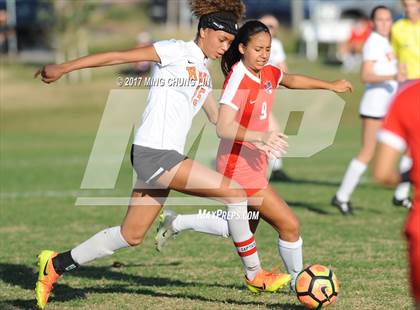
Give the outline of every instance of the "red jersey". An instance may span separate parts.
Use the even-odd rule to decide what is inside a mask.
[[[260,79],[250,72],[241,61],[233,66],[226,79],[224,84],[222,96],[220,103],[225,104],[237,111],[236,120],[239,124],[249,130],[265,132],[269,130],[269,115],[275,95],[275,90],[283,77],[282,71],[278,68],[271,65],[264,66],[260,72]],[[219,146],[217,161],[217,170],[225,175],[241,184],[248,194],[250,196],[267,185],[267,156],[256,148],[252,143],[222,139]]]
[[[420,80],[408,84],[397,94],[384,121],[383,127],[379,134],[379,140],[402,152],[408,147],[413,160],[413,164],[410,175],[415,188],[415,198],[413,206],[408,216],[405,226],[405,232],[408,242],[408,248],[409,256],[411,285],[412,293],[416,301],[420,303],[420,211]]]
[[[264,66],[260,73],[260,79],[250,72],[240,60],[238,63],[233,66],[224,83],[222,97],[219,103],[228,105],[238,112],[236,116],[236,121],[241,125],[249,130],[266,132],[264,131],[268,131],[269,119],[269,114],[274,100],[275,90],[283,78],[283,74],[281,70],[275,66],[269,65]],[[253,148],[252,144],[244,142],[245,145]]]
[[[413,164],[411,172],[411,179],[415,187],[416,196],[415,197],[415,204],[420,205],[420,81],[416,81],[408,84],[397,94],[384,121],[383,126],[379,134],[379,141],[385,143],[402,152],[407,148],[410,150],[410,154],[413,160]]]

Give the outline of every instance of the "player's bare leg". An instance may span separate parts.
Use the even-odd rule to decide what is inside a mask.
[[[65,252],[60,254],[49,250],[42,251],[38,257],[38,264],[40,269],[36,286],[36,292],[37,306],[42,309],[46,306],[49,296],[54,284],[64,272],[75,269],[80,265],[85,264],[93,260],[113,254],[117,250],[123,248],[140,244],[144,238],[145,234],[152,224],[170,190],[154,189],[137,189],[133,190],[131,199],[126,216],[121,227],[117,226],[105,229],[99,232],[70,251]]]
[[[362,122],[362,145],[361,149],[355,158],[366,165],[371,161],[374,155],[375,150],[376,146],[376,137],[379,130],[382,124],[382,120],[375,119],[369,118],[364,118]]]
[[[187,159],[166,173],[159,179],[159,183],[181,192],[197,196],[206,197],[211,197],[216,200],[220,201],[227,205],[227,211],[240,215],[231,219],[227,219],[230,235],[234,242],[243,263],[246,275],[245,280],[248,287],[252,292],[267,291],[275,291],[287,284],[290,279],[290,275],[272,273],[262,270],[260,264],[253,235],[251,231],[247,217],[247,204],[246,195],[242,188],[237,183],[210,169],[194,161]]]
[[[254,194],[250,200],[250,206],[254,209],[259,211],[261,217],[270,224],[279,233],[278,247],[280,255],[288,272],[292,277],[291,287],[293,288],[295,280],[299,272],[303,269],[302,248],[303,243],[300,236],[299,225],[299,221],[293,212],[282,198],[274,191],[272,187],[268,185],[266,188],[261,190]],[[262,198],[262,203],[260,204],[252,205],[252,198]]]
[[[130,246],[135,246],[141,244],[148,230],[149,230],[155,219],[158,215],[169,193],[169,189],[133,189],[131,201],[121,227],[121,234]]]

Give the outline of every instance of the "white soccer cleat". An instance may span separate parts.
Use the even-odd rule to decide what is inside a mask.
[[[173,211],[168,209],[164,209],[161,213],[159,217],[159,224],[157,229],[157,233],[155,237],[155,243],[157,251],[161,252],[166,243],[169,239],[170,238],[177,234],[173,229],[172,224],[175,219],[178,215],[177,213]]]

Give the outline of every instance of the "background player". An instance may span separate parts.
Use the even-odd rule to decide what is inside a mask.
[[[392,48],[389,39],[392,23],[392,13],[390,9],[384,6],[378,6],[372,10],[371,17],[374,31],[370,35],[366,43],[363,48],[363,63],[361,75],[362,80],[366,85],[365,91],[360,104],[359,112],[362,119],[362,146],[357,156],[350,162],[338,191],[332,199],[331,204],[339,209],[343,215],[352,214],[351,196],[367,166],[373,157],[376,145],[376,135],[382,123],[382,119],[386,113],[390,102],[398,87],[398,81],[404,80],[404,76],[398,72],[398,65]]]
[[[405,13],[405,17],[397,21],[392,28],[391,41],[399,63],[399,67],[406,76],[408,80],[413,80],[420,79],[420,0],[401,0]],[[393,199],[393,204],[397,206],[411,206],[411,201],[409,197],[410,185],[408,182],[403,182],[396,187]],[[411,158],[405,154],[400,161],[400,172],[403,173],[410,170],[412,165]]]

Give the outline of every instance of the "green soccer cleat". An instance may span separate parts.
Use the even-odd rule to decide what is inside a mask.
[[[260,270],[256,275],[254,279],[251,282],[245,275],[244,279],[247,287],[250,291],[254,293],[265,292],[269,292],[273,293],[284,287],[285,287],[289,284],[291,280],[291,276],[289,274],[277,273],[269,272],[264,270]]]
[[[173,211],[168,209],[164,209],[161,213],[159,217],[159,223],[156,236],[155,237],[155,242],[157,251],[161,252],[166,243],[169,239],[170,238],[177,234],[173,229],[172,227],[172,223],[174,220],[178,215],[177,213]]]

